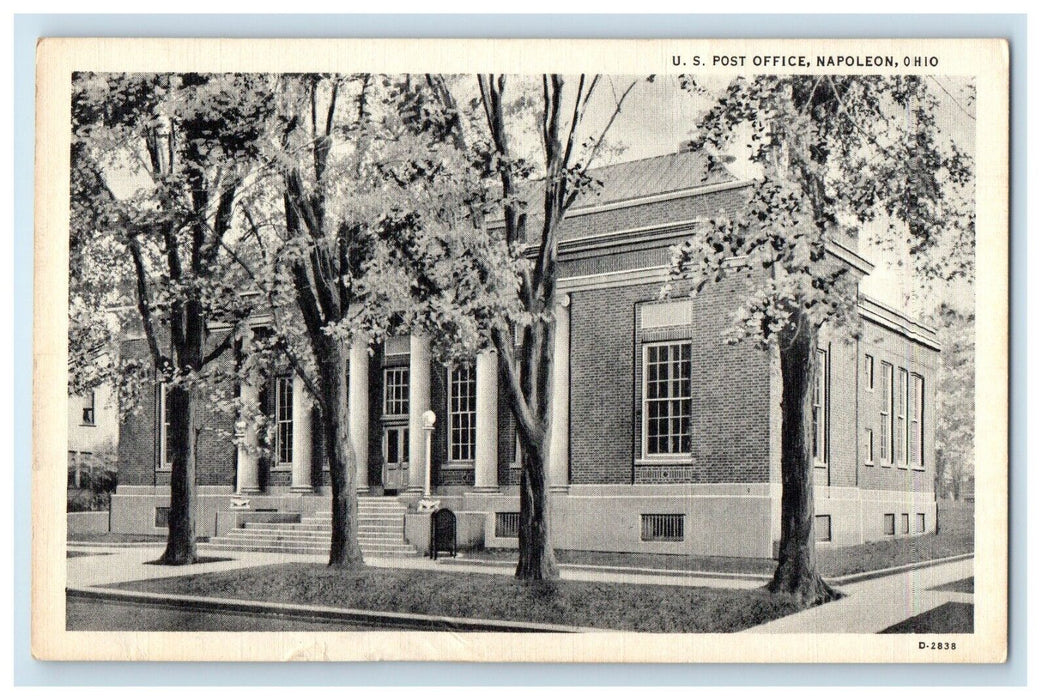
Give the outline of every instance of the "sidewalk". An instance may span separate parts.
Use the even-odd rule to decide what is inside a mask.
[[[838,587],[846,595],[842,599],[747,629],[742,633],[870,633],[879,632],[897,623],[948,602],[973,603],[973,594],[928,590],[937,586],[974,576],[974,559],[965,559]]]
[[[174,567],[146,564],[160,557],[164,549],[164,545],[125,547],[114,545],[67,545],[70,551],[106,552],[106,556],[83,556],[67,559],[67,586],[77,588],[109,585],[136,580],[175,577],[286,563],[326,563],[326,556],[216,550],[204,543],[198,545],[198,551],[203,556],[222,558],[229,560]],[[646,572],[606,571],[598,567],[562,566],[561,571],[562,579],[582,581],[724,588],[756,588],[764,584],[762,579]],[[449,564],[449,559],[434,560],[422,557],[376,558],[366,557],[365,562],[373,567],[474,573],[513,576],[515,566],[511,564],[468,562]]]
[[[938,586],[974,576],[974,561],[969,558],[836,586],[846,595],[843,599],[747,629],[744,633],[875,633],[948,602],[973,603],[973,594],[930,590]],[[68,545],[70,551],[98,552],[101,556],[80,556],[67,559],[67,587],[73,589],[102,587],[137,580],[175,577],[291,563],[324,564],[325,556],[215,550],[202,543],[198,548],[202,556],[217,557],[225,560],[177,567],[146,564],[162,555],[163,546],[143,547]],[[569,580],[612,583],[752,589],[764,585],[762,580],[744,576],[736,577],[657,573],[575,565],[561,567],[562,578]],[[413,556],[409,558],[366,558],[366,563],[373,567],[513,576],[514,565],[494,562],[435,560]]]

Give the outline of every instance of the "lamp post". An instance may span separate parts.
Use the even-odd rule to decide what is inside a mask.
[[[425,470],[424,493],[423,498],[419,501],[418,510],[422,512],[435,510],[439,505],[439,500],[431,499],[431,472],[432,438],[437,419],[436,414],[431,410],[426,410],[422,415],[422,427],[425,432]]]

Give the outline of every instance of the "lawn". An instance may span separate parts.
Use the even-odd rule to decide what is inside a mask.
[[[121,543],[137,543],[154,542],[160,544],[166,542],[167,535],[130,534],[112,533],[106,532],[104,533],[67,533],[67,540],[74,542]]]
[[[974,606],[970,604],[957,602],[949,602],[891,626],[880,633],[885,634],[900,634],[904,633],[921,634],[974,633]]]
[[[817,553],[817,566],[823,575],[829,577],[843,576],[970,553],[974,551],[974,523],[970,504],[955,504],[954,508],[942,508],[940,513],[945,516],[940,523],[940,533],[912,537],[888,539],[853,546],[829,549],[819,549]]]
[[[638,585],[574,581],[524,583],[503,575],[369,568],[355,572],[333,570],[318,564],[289,564],[173,578],[132,582],[117,586],[122,589],[189,595],[319,605],[368,610],[545,623],[646,632],[734,632],[799,611],[796,605],[759,589],[747,590]]]
[[[832,578],[873,571],[974,552],[974,526],[972,504],[945,502],[940,504],[940,532],[914,537],[902,537],[837,548],[817,548],[816,553],[817,568],[824,577]],[[569,564],[611,566],[719,573],[772,575],[777,563],[771,559],[739,558],[687,555],[557,550],[556,556],[558,563]],[[517,550],[492,549],[468,553],[466,557],[501,562],[516,562]]]
[[[775,561],[768,559],[720,557],[711,556],[612,552],[598,552],[567,550],[556,550],[556,559],[559,564],[567,564],[643,568],[682,571],[697,571],[740,574],[755,574],[771,576],[775,568]],[[517,551],[508,549],[490,549],[466,553],[465,558],[504,562],[516,562],[518,557]]]

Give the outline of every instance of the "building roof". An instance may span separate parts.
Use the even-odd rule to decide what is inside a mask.
[[[730,160],[702,151],[685,151],[591,168],[588,172],[595,182],[595,186],[586,189],[576,200],[568,212],[569,217],[594,208],[612,206],[616,204],[642,200],[656,196],[669,198],[702,188],[741,181],[724,165]],[[528,222],[541,222],[543,214],[543,180],[537,179],[528,183],[524,192]],[[487,220],[496,227],[502,225],[501,210]],[[528,227],[529,238],[537,238],[539,226],[533,224]]]
[[[705,151],[685,151],[589,169],[590,175],[602,185],[586,192],[575,203],[573,208],[583,208],[687,190],[738,180],[724,165],[724,160]]]

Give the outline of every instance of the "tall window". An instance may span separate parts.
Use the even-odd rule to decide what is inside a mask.
[[[89,390],[82,398],[82,424],[87,425],[95,425],[95,394],[94,390]]]
[[[476,440],[476,376],[474,367],[459,367],[451,370],[449,378],[448,414],[449,446],[448,454],[451,461],[470,461],[475,458]]]
[[[643,406],[643,443],[646,456],[688,455],[691,451],[691,403],[690,370],[691,342],[671,342],[646,345],[644,349],[643,379],[644,383]]]
[[[910,410],[911,424],[910,455],[910,460],[913,465],[920,467],[924,466],[923,422],[924,410],[924,380],[922,376],[914,374],[912,378],[913,387],[911,395],[911,406]]]
[[[864,448],[865,456],[865,463],[871,466],[874,462],[875,449],[874,438],[874,434],[872,429],[866,429],[865,432]]]
[[[896,426],[895,437],[897,441],[896,452],[898,465],[902,466],[907,463],[909,454],[908,441],[909,431],[908,427],[909,383],[909,375],[907,370],[900,367],[898,371],[898,389],[896,401]]]
[[[170,468],[171,460],[174,450],[170,416],[167,399],[168,387],[166,383],[161,383],[159,389],[159,409],[162,420],[160,424],[161,432],[159,443],[161,447],[160,464],[161,468]]]
[[[293,456],[293,379],[289,376],[277,377],[276,384],[276,460],[278,464],[291,464]]]
[[[864,374],[865,388],[870,391],[873,391],[875,387],[874,368],[874,360],[873,356],[866,354],[864,357]]]
[[[889,464],[894,461],[893,450],[894,442],[891,429],[892,424],[891,417],[893,386],[893,366],[886,362],[882,362],[881,367],[880,428],[880,459],[883,464]]]
[[[385,368],[384,376],[384,414],[388,416],[400,416],[408,414],[409,392],[409,370],[407,366]]]
[[[828,356],[826,350],[818,349],[817,354],[817,365],[814,375],[813,398],[813,458],[815,462],[825,464],[827,459],[826,448],[827,434],[826,408],[828,403],[828,377],[827,368]]]

